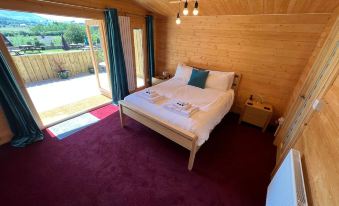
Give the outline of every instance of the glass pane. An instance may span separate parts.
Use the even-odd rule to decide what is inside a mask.
[[[144,57],[142,41],[142,30],[140,29],[135,29],[133,30],[134,42],[135,60],[136,73],[137,77],[137,88],[143,87],[145,85],[144,76]]]
[[[93,44],[94,54],[96,61],[95,63],[98,65],[98,73],[99,83],[99,87],[105,90],[110,91],[110,89],[108,77],[104,55],[101,38],[101,31],[99,28],[99,26],[94,25],[89,27],[92,44]]]

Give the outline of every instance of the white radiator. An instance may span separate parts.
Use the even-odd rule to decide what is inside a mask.
[[[300,155],[299,151],[291,149],[271,181],[267,189],[266,206],[308,206],[305,188]]]

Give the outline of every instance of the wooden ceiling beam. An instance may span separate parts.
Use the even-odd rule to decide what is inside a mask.
[[[199,4],[199,15],[202,16],[229,15],[244,15],[267,14],[295,14],[318,13],[331,13],[337,8],[339,4],[339,0],[311,0],[313,1],[305,0],[250,0],[246,1],[242,0],[198,0]],[[132,0],[142,6],[146,9],[157,14],[165,16],[175,16],[178,11],[178,4],[174,3],[170,3],[171,0]],[[189,5],[190,12],[192,12],[194,6],[194,2],[190,0]],[[183,6],[183,2],[182,0],[181,9]]]
[[[107,8],[117,8],[120,13],[126,13],[140,15],[144,15],[150,13],[141,6],[130,0],[84,0],[80,1],[76,0],[46,0],[48,1],[40,0],[11,0],[9,1],[0,1],[0,9],[4,9],[16,11],[36,12],[37,13],[57,15],[86,18],[101,19],[103,18],[103,10]]]

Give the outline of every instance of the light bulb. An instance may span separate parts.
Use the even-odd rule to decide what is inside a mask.
[[[188,14],[188,4],[187,0],[186,0],[184,6],[183,13],[186,17]]]
[[[189,12],[188,9],[189,8],[185,8],[183,9],[183,13],[186,17],[187,16]]]
[[[199,11],[198,9],[199,5],[198,6],[198,1],[196,0],[193,12],[193,15],[196,15],[194,16],[198,15]]]
[[[193,15],[197,16],[199,12],[200,11],[196,8],[194,8],[193,13]]]
[[[180,24],[181,22],[180,16],[179,12],[177,13],[176,24]]]

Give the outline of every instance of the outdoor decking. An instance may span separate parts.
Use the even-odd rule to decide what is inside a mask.
[[[26,83],[27,90],[44,124],[47,125],[78,113],[106,103],[111,102],[111,99],[106,97],[101,94],[98,88],[96,79],[94,74],[82,73],[65,80],[57,79],[50,79],[36,82]],[[106,75],[106,73],[102,73],[99,75]]]
[[[44,125],[48,125],[79,113],[85,111],[89,110],[98,106],[103,105],[112,101],[111,99],[101,95],[97,85],[95,74],[81,73],[65,80],[57,79],[51,79],[34,82],[26,83],[27,90],[35,106]],[[140,87],[144,85],[144,80],[140,78],[137,78],[137,86]],[[106,73],[100,73],[100,79],[108,78]]]

